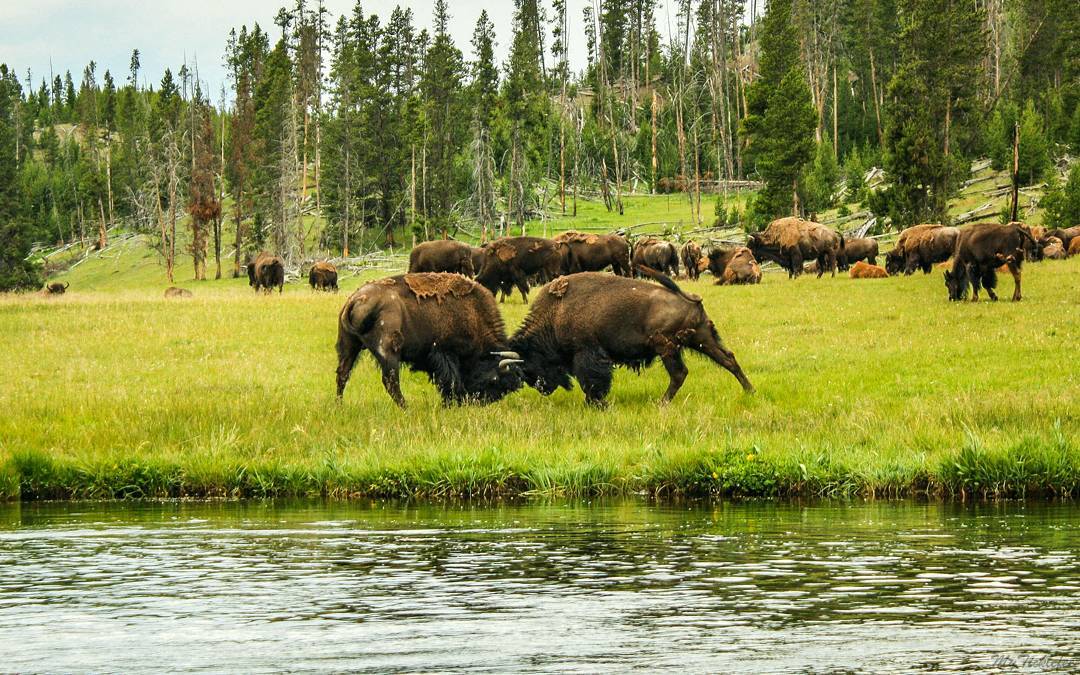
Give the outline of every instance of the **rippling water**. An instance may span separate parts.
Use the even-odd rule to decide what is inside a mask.
[[[621,671],[629,669],[742,672],[1014,670],[1080,672],[1080,508],[1070,505],[924,505],[909,503],[826,505],[730,504],[669,506],[623,503],[449,507],[292,502],[288,503],[42,504],[0,505],[0,671],[64,672],[233,671]]]

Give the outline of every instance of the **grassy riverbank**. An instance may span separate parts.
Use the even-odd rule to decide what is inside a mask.
[[[343,406],[333,400],[335,316],[345,296],[312,295],[306,288],[290,287],[283,296],[254,296],[240,281],[198,283],[193,301],[164,301],[158,283],[109,292],[75,290],[62,298],[0,297],[0,482],[0,494],[9,498],[332,495],[337,496],[440,496],[548,493],[891,495],[925,491],[941,495],[1077,494],[1080,486],[1080,375],[1071,356],[1080,327],[1080,259],[1026,267],[1024,303],[949,304],[939,274],[874,281],[802,278],[794,282],[770,273],[760,287],[714,287],[709,279],[685,285],[701,295],[720,332],[759,391],[746,397],[730,376],[699,357],[689,356],[690,378],[671,406],[656,405],[668,379],[658,364],[640,376],[618,371],[608,411],[586,410],[579,390],[544,398],[529,389],[493,406],[443,409],[423,375],[405,375],[406,414],[391,405],[368,355],[359,362]],[[518,301],[502,306],[509,328],[515,328],[527,309]],[[1011,279],[1002,280],[1004,298],[1011,294]]]

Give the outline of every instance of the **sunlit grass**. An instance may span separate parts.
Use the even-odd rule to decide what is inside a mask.
[[[587,409],[579,389],[545,398],[525,390],[493,406],[445,409],[424,376],[408,373],[402,386],[411,408],[401,413],[385,394],[370,355],[360,360],[342,406],[334,398],[336,315],[346,295],[312,294],[304,285],[291,285],[283,296],[255,296],[241,280],[184,284],[197,294],[192,301],[165,301],[163,278],[147,272],[117,272],[115,285],[95,260],[72,273],[87,275],[63,298],[1,297],[0,312],[0,492],[26,498],[209,495],[490,495],[528,492],[586,494],[647,491],[656,494],[895,494],[923,491],[941,495],[1074,493],[1080,485],[1080,378],[1071,355],[1080,331],[1080,259],[1025,266],[1025,301],[950,305],[939,274],[873,281],[801,278],[795,281],[770,273],[758,287],[715,287],[709,278],[685,286],[705,297],[705,306],[757,389],[757,396],[746,397],[731,376],[698,356],[687,357],[691,376],[672,405],[657,405],[668,379],[659,364],[639,376],[619,370],[606,412]],[[528,309],[517,300],[502,306],[509,328],[516,327]],[[104,291],[87,291],[92,273]]]

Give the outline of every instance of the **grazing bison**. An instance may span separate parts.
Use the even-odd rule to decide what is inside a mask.
[[[193,293],[189,290],[173,286],[164,290],[164,298],[189,298],[193,297]]]
[[[616,234],[587,234],[569,231],[554,237],[554,241],[565,244],[563,273],[572,273],[590,271],[601,271],[610,266],[614,274],[621,276],[630,276],[630,248],[626,238]]]
[[[703,252],[701,246],[692,240],[688,240],[682,247],[680,252],[682,261],[688,278],[695,280],[700,278],[702,264],[701,263],[704,258]]]
[[[284,280],[284,262],[282,258],[265,252],[261,252],[251,259],[247,267],[249,283],[257,292],[261,289],[268,293],[275,287],[279,288],[279,293],[283,292]]]
[[[48,284],[47,284],[44,290],[47,295],[63,295],[70,286],[70,283],[53,282]]]
[[[761,283],[761,269],[749,248],[742,246],[729,249],[717,248],[710,251],[708,257],[708,268],[715,278],[715,283],[725,285],[752,284]]]
[[[861,238],[851,238],[845,239],[843,252],[838,262],[839,269],[846,271],[852,264],[858,261],[864,261],[871,265],[876,266],[878,261],[876,259],[879,254],[879,245],[877,240],[872,238],[865,237]]]
[[[885,269],[879,266],[859,260],[850,268],[849,276],[854,279],[866,279],[887,278],[889,275]]]
[[[499,238],[486,245],[482,268],[477,272],[476,280],[493,294],[502,288],[507,288],[512,284],[520,291],[524,302],[528,303],[529,278],[535,275],[544,283],[560,275],[562,270],[566,244],[548,239],[528,236]]]
[[[933,265],[947,260],[952,256],[960,230],[955,227],[948,227],[938,224],[918,224],[902,231],[895,247],[886,254],[886,270],[891,275],[899,274],[912,275],[916,269],[921,269],[926,274],[932,270]]]
[[[973,294],[972,301],[977,301],[980,285],[986,290],[992,301],[996,301],[997,267],[1006,264],[1015,281],[1013,301],[1021,301],[1021,271],[1026,249],[1036,244],[1029,229],[1021,223],[1012,223],[1005,225],[990,223],[973,224],[962,230],[957,242],[952,269],[945,271],[944,276],[950,300],[958,301],[966,298],[969,285]]]
[[[635,269],[645,267],[667,274],[673,277],[677,277],[679,272],[679,258],[678,251],[674,245],[669,242],[653,237],[646,237],[636,241],[633,246],[632,257],[632,264]]]
[[[661,283],[655,284],[644,281],[596,273],[582,273],[565,276],[545,286],[516,334],[511,338],[510,347],[524,359],[525,382],[547,396],[560,387],[571,389],[570,375],[577,379],[590,405],[602,405],[611,387],[613,366],[624,365],[639,370],[659,357],[668,371],[670,383],[663,397],[664,402],[670,401],[682,385],[688,372],[682,358],[683,347],[703,354],[732,373],[748,393],[754,390],[732,353],[724,347],[698,296],[685,293],[669,277],[645,267],[639,271]]]
[[[1042,249],[1041,254],[1043,259],[1056,260],[1066,259],[1067,253],[1063,246],[1061,240],[1056,237],[1050,236],[1040,240],[1039,244]],[[1080,252],[1080,244],[1076,247]]]
[[[408,273],[441,272],[458,273],[472,277],[476,272],[473,263],[473,247],[465,243],[453,240],[434,240],[420,243],[412,249],[410,255]]]
[[[1056,237],[1061,240],[1063,248],[1067,251],[1071,250],[1073,240],[1080,237],[1080,226],[1069,227],[1071,228],[1046,230],[1045,236],[1051,236]]]
[[[748,246],[756,260],[772,260],[789,272],[789,278],[798,277],[803,271],[803,261],[813,259],[818,260],[818,278],[828,269],[835,276],[837,264],[843,253],[845,242],[843,237],[833,230],[820,224],[794,217],[788,217],[772,221],[764,231],[748,236]]]
[[[320,261],[313,264],[309,272],[309,284],[313,290],[338,291],[338,273],[336,267],[331,263],[324,261]]]
[[[462,275],[445,273],[400,274],[365,284],[350,296],[339,314],[337,386],[337,397],[341,398],[356,360],[364,349],[370,350],[381,368],[383,385],[396,404],[405,409],[406,403],[400,389],[399,370],[402,363],[428,375],[447,405],[469,402],[493,402],[520,388],[522,380],[518,356],[508,350],[505,330],[493,296],[482,286]]]

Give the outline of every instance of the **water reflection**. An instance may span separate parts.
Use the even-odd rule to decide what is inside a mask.
[[[829,669],[897,672],[1009,668],[1080,671],[1080,536],[1077,506],[1015,504],[974,506],[901,503],[798,505],[740,504],[652,506],[641,503],[465,506],[299,503],[0,505],[0,669],[15,671],[277,671],[584,670],[803,671]]]

